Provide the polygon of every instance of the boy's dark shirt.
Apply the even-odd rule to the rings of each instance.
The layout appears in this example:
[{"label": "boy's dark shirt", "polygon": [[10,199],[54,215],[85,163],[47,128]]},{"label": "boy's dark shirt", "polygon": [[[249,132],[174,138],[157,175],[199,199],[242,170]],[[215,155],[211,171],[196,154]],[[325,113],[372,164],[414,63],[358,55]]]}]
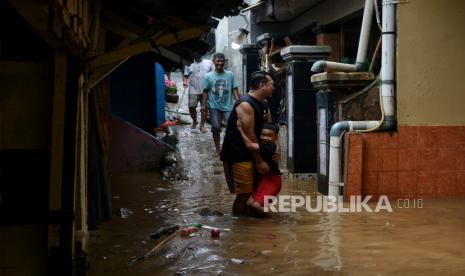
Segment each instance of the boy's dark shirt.
[{"label": "boy's dark shirt", "polygon": [[264,161],[268,163],[270,167],[270,172],[272,172],[276,174],[281,175],[281,173],[279,169],[278,163],[273,161],[272,158],[276,151],[277,147],[275,143],[263,142],[262,141],[259,145],[259,151]]}]

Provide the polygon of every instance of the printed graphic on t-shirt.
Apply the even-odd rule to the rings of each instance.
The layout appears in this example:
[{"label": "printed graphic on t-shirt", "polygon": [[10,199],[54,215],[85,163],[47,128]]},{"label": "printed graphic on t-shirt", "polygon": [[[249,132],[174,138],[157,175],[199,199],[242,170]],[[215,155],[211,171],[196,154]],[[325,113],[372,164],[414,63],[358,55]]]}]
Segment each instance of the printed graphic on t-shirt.
[{"label": "printed graphic on t-shirt", "polygon": [[194,77],[199,78],[202,76],[202,71],[200,67],[196,67],[198,68],[194,68],[193,73]]},{"label": "printed graphic on t-shirt", "polygon": [[227,88],[228,86],[228,81],[223,79],[217,79],[219,80],[215,80],[215,90],[213,96],[214,94],[214,100],[218,102],[222,101],[223,96],[227,94],[229,92]]}]

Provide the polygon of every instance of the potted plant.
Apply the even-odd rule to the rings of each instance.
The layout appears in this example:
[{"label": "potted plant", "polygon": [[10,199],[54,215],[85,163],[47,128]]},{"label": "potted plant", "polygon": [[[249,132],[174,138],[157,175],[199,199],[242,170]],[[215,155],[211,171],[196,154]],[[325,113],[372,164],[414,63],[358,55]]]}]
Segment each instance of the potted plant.
[{"label": "potted plant", "polygon": [[179,98],[177,91],[176,83],[168,79],[165,79],[165,98],[167,102],[173,103],[177,103]]}]

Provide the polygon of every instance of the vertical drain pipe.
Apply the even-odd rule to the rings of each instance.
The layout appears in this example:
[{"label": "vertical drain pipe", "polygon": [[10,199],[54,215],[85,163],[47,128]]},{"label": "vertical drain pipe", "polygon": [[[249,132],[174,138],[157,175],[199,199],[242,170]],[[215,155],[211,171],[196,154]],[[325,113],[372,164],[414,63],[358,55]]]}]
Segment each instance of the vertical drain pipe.
[{"label": "vertical drain pipe", "polygon": [[330,136],[330,145],[329,184],[328,195],[338,197],[341,193],[341,187],[343,186],[341,172],[342,150],[341,145],[341,136],[344,131],[358,131],[363,132],[377,130],[387,130],[392,129],[395,125],[395,67],[396,19],[396,3],[389,0],[383,0],[382,18],[382,53],[381,86],[381,101],[380,103],[383,114],[383,118],[379,121],[346,121],[338,122],[331,127]]},{"label": "vertical drain pipe", "polygon": [[382,17],[382,48],[381,56],[382,54],[381,67],[381,92],[382,100],[381,104],[384,111],[385,119],[383,123],[382,129],[392,129],[395,125],[395,75],[396,41],[396,4],[391,1],[383,0]]},{"label": "vertical drain pipe", "polygon": [[355,71],[361,71],[364,62],[365,62],[366,58],[369,39],[370,35],[373,16],[374,10],[374,1],[378,0],[366,0],[364,8],[364,12],[362,20],[361,32],[360,35],[355,66]]},{"label": "vertical drain pipe", "polygon": [[356,64],[350,64],[335,62],[321,60],[316,62],[312,65],[311,72],[335,71],[351,72],[354,71],[361,71],[366,58],[367,50],[371,29],[371,24],[373,16],[374,10],[374,1],[378,0],[365,0],[364,11],[363,15],[361,28],[356,60]]}]

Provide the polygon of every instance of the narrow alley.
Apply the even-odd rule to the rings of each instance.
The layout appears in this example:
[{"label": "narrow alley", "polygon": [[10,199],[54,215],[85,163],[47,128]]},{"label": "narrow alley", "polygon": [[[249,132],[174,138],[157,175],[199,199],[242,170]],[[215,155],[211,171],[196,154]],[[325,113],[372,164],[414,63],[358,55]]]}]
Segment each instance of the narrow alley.
[{"label": "narrow alley", "polygon": [[[252,275],[465,275],[465,64],[464,1],[405,0],[225,0],[217,1],[191,0],[0,0],[0,276]],[[224,148],[219,161],[220,141]]]},{"label": "narrow alley", "polygon": [[[176,173],[166,180],[159,172],[123,173],[111,175],[114,214],[112,221],[104,224],[96,232],[91,234],[89,275],[266,275],[270,274],[307,275],[311,274],[320,275],[384,275],[408,272],[409,275],[434,275],[444,271],[449,275],[463,275],[465,269],[463,265],[465,240],[465,215],[462,211],[465,207],[463,200],[424,200],[422,208],[394,208],[393,212],[369,213],[311,213],[302,207],[294,213],[282,213],[268,219],[234,217],[230,214],[234,196],[230,194],[225,183],[221,162],[213,157],[214,147],[210,133],[202,133],[191,129],[189,124],[182,124],[174,127],[178,140]],[[135,258],[142,256],[161,241],[149,238],[157,229],[174,225],[188,227],[197,223],[231,230],[221,231],[219,239],[211,239],[210,230],[204,229],[190,237],[180,237],[179,234],[158,253],[136,262]],[[292,180],[287,178],[280,195],[316,195],[316,182]],[[180,120],[189,121],[188,116],[182,116]],[[180,112],[186,111],[185,105]]]}]

